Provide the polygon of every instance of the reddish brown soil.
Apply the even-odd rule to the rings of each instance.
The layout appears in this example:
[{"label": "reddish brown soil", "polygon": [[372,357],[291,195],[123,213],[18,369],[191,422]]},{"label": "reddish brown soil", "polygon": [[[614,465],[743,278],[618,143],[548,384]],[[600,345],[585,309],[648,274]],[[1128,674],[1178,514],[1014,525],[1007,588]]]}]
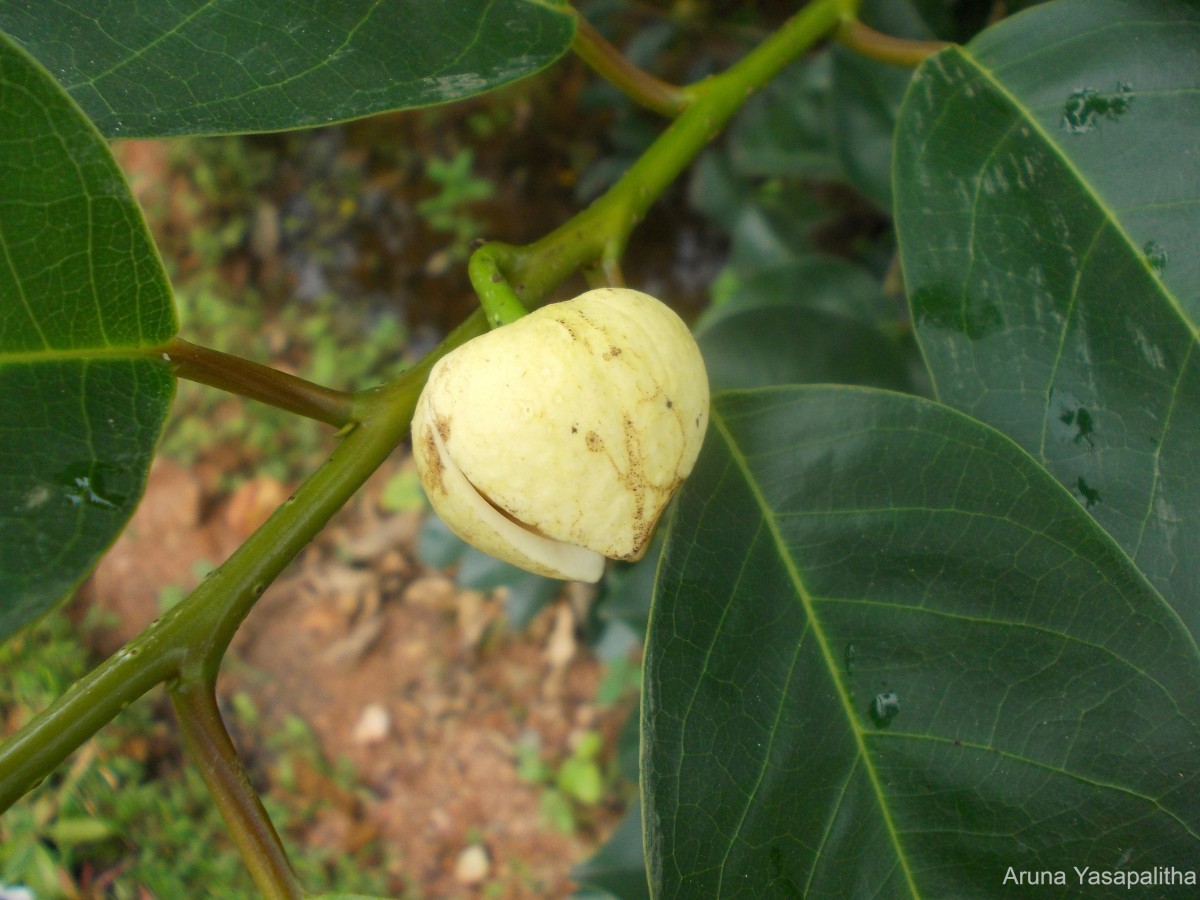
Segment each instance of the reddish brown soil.
[{"label": "reddish brown soil", "polygon": [[[511,633],[505,625],[501,598],[457,589],[448,575],[422,567],[412,549],[420,521],[413,513],[380,513],[377,494],[387,475],[408,462],[399,459],[381,472],[264,596],[239,633],[219,688],[223,697],[245,690],[264,714],[259,734],[236,734],[259,778],[272,779],[272,757],[259,749],[287,715],[299,715],[312,727],[328,759],[348,759],[365,791],[350,792],[314,769],[300,772],[298,806],[316,806],[302,839],[309,846],[354,851],[376,839],[387,856],[394,891],[429,897],[558,898],[570,894],[569,868],[592,852],[617,823],[619,802],[589,811],[591,821],[569,836],[542,822],[538,787],[518,777],[515,744],[524,736],[536,733],[547,760],[562,760],[582,730],[599,729],[612,742],[625,710],[598,710],[592,702],[601,666],[575,643],[573,614],[565,601],[545,610],[525,632]],[[196,476],[167,460],[155,464],[146,497],[129,528],[103,561],[82,594],[83,601],[119,615],[119,624],[97,633],[101,649],[111,651],[157,615],[159,594],[167,585],[191,586],[195,562],[217,562],[286,495],[284,487],[269,481],[247,481],[234,495],[210,506]],[[487,874],[478,885],[465,885],[455,863],[473,841],[487,848]]]}]

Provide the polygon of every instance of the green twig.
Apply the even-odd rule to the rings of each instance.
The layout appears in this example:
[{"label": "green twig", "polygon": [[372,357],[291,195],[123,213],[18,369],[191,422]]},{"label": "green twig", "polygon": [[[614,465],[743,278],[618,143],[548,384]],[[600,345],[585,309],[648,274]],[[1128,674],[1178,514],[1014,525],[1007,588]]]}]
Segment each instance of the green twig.
[{"label": "green twig", "polygon": [[243,358],[193,344],[175,337],[166,344],[151,351],[169,361],[178,377],[212,386],[339,427],[350,423],[353,397],[348,393],[317,385],[297,377]]},{"label": "green twig", "polygon": [[669,118],[676,116],[688,104],[688,97],[682,89],[659,79],[636,66],[608,41],[588,22],[577,14],[577,25],[572,48],[576,55],[595,72],[615,86],[634,102],[646,108]]},{"label": "green twig", "polygon": [[845,21],[838,30],[837,38],[844,46],[868,58],[895,65],[911,68],[917,66],[928,57],[950,46],[948,42],[904,39],[882,33],[856,20]]},{"label": "green twig", "polygon": [[170,693],[184,743],[197,766],[240,851],[261,894],[270,900],[297,900],[303,896],[303,891],[276,831],[255,789],[251,784],[222,720],[215,696],[213,682],[188,682],[178,683]]},{"label": "green twig", "polygon": [[819,0],[810,4],[727,71],[681,89],[687,99],[686,106],[663,133],[603,196],[558,228],[526,247],[511,248],[500,264],[518,296],[528,305],[537,305],[580,266],[599,265],[603,273],[619,272],[618,264],[630,233],[651,205],[721,129],[750,96],[790,62],[829,33],[847,16],[848,0]]}]

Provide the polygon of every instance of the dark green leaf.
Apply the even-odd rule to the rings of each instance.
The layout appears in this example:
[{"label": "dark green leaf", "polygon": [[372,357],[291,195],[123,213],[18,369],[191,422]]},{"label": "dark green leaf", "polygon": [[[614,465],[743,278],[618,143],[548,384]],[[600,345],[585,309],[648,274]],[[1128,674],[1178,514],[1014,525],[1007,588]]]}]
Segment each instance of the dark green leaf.
[{"label": "dark green leaf", "polygon": [[566,52],[574,33],[574,17],[558,0],[408,0],[385,3],[363,0],[317,3],[312,0],[183,0],[173,3],[120,0],[99,5],[89,0],[0,3],[0,26],[42,61],[107,135],[116,137],[263,131],[313,126],[398,109],[448,102],[489,90],[540,70]]},{"label": "dark green leaf", "polygon": [[585,888],[574,895],[574,900],[591,900],[595,898],[615,898],[619,900],[649,900],[650,896],[647,882],[643,850],[641,812],[640,804],[633,803],[610,838],[595,855],[572,870],[572,878]]},{"label": "dark green leaf", "polygon": [[1200,635],[1200,558],[1194,543],[1200,531],[1200,479],[1194,457],[1200,442],[1200,263],[1200,154],[1195,153],[1200,124],[1200,11],[1168,0],[1065,0],[1029,10],[986,32],[970,46],[941,53],[923,65],[905,102],[897,140],[897,218],[906,279],[919,336],[939,397],[1010,434],[1053,473],[1113,536],[1195,632]]},{"label": "dark green leaf", "polygon": [[[999,11],[1010,14],[1031,3],[1041,2],[1041,0],[1005,0],[1004,7],[998,7],[995,0],[960,0],[954,3],[947,3],[943,0],[883,0],[873,3],[869,1],[863,5],[872,13],[879,14],[883,5],[901,7],[900,13],[906,17],[919,16],[933,36],[943,40],[961,42],[967,40],[984,27],[988,19]],[[911,32],[903,36],[917,36]]]},{"label": "dark green leaf", "polygon": [[770,306],[803,306],[876,324],[898,318],[900,311],[895,303],[884,297],[877,280],[867,269],[838,258],[808,254],[789,258],[781,262],[756,266],[742,254],[722,277],[720,290],[714,285],[714,306],[705,312],[695,330],[702,332],[730,314]]},{"label": "dark green leaf", "polygon": [[0,639],[41,614],[75,586],[121,529],[138,501],[173,390],[174,379],[166,362],[144,352],[169,338],[177,328],[169,286],[138,209],[103,139],[55,82],[17,47],[0,36],[0,235]]},{"label": "dark green leaf", "polygon": [[730,233],[733,245],[730,256],[733,265],[740,269],[756,268],[787,263],[799,256],[812,254],[811,230],[829,217],[829,210],[817,201],[810,190],[796,184],[773,181],[764,185],[736,174],[726,152],[713,151],[702,155],[694,168],[689,185],[689,200],[696,209]]},{"label": "dark green leaf", "polygon": [[417,551],[421,561],[427,565],[439,568],[448,568],[458,562],[469,545],[455,535],[437,515],[431,513],[425,517],[417,539]]},{"label": "dark green leaf", "polygon": [[602,583],[602,593],[594,609],[596,617],[602,621],[611,622],[615,620],[626,623],[632,631],[644,635],[656,578],[657,568],[662,546],[662,528],[656,532],[644,557],[633,563],[616,562],[611,565]]},{"label": "dark green leaf", "polygon": [[[891,185],[892,145],[895,125],[903,95],[912,75],[909,69],[876,61],[842,47],[834,47],[833,57],[830,135],[834,150],[849,180],[884,211],[892,210]],[[909,39],[928,40],[934,37],[929,24],[909,2],[890,0],[866,0],[859,10],[861,21],[885,34]]]},{"label": "dark green leaf", "polygon": [[882,210],[891,211],[891,170],[893,133],[902,97],[911,77],[911,71],[874,61],[839,47],[834,53],[834,83],[830,135],[834,150],[848,180]]},{"label": "dark green leaf", "polygon": [[897,346],[875,328],[849,318],[796,306],[773,306],[745,311],[723,318],[699,336],[712,390],[820,382],[870,385],[901,390],[908,387],[906,363]]},{"label": "dark green leaf", "polygon": [[784,176],[789,177],[832,177],[839,169],[828,145],[827,124],[830,89],[830,56],[821,54],[787,67],[758,94],[747,102],[730,128],[727,145],[730,162],[735,173],[744,177]]},{"label": "dark green leaf", "polygon": [[[1200,654],[1190,634],[1163,599],[1065,489],[1004,436],[952,410],[923,400],[864,389],[799,387],[731,393],[716,398],[708,441],[672,515],[645,655],[642,776],[652,893],[657,897],[971,897],[1004,895],[1006,869],[1071,871],[1072,864],[1100,869],[1198,868],[1200,846]],[[1093,894],[1130,896],[1121,886]]]},{"label": "dark green leaf", "polygon": [[[648,550],[641,560],[632,563],[618,562],[610,563],[595,601],[591,604],[584,624],[589,650],[599,660],[619,666],[626,665],[632,653],[641,648],[644,638],[662,543],[661,530],[656,533]],[[631,780],[636,780],[636,772]]]},{"label": "dark green leaf", "polygon": [[697,211],[720,225],[726,230],[732,230],[748,199],[738,177],[733,171],[727,154],[721,150],[711,149],[701,154],[691,168],[688,184],[688,199],[691,206]]},{"label": "dark green leaf", "polygon": [[0,638],[6,637],[50,608],[74,588],[120,532],[138,502],[175,383],[168,367],[147,360],[113,360],[0,363]]}]

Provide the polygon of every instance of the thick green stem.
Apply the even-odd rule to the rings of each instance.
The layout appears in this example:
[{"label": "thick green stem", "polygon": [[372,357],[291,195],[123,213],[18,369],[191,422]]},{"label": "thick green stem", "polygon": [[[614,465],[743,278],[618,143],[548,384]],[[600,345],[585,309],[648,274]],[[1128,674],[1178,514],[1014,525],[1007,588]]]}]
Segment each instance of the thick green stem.
[{"label": "thick green stem", "polygon": [[303,896],[303,891],[276,831],[248,777],[221,718],[212,682],[185,682],[175,686],[170,693],[184,743],[197,766],[261,894],[270,900],[297,900]]},{"label": "thick green stem", "polygon": [[179,338],[175,338],[153,352],[161,355],[171,363],[176,376],[215,387],[339,427],[351,421],[353,395],[314,384],[297,377],[240,357],[192,344]]},{"label": "thick green stem", "polygon": [[615,265],[623,251],[629,234],[655,200],[718,133],[749,96],[777,74],[781,68],[831,32],[847,16],[848,0],[815,0],[727,71],[682,89],[688,104],[655,142],[606,193],[559,228],[526,247],[512,249],[511,260],[500,262],[520,299],[535,306],[580,266],[598,264],[603,268]]},{"label": "thick green stem", "polygon": [[392,384],[354,396],[354,426],[324,464],[221,566],[212,572],[191,595],[77,683],[0,747],[0,811],[8,807],[133,701],[161,682],[203,683],[214,677],[231,637],[263,591],[406,436],[418,395],[433,363],[444,354],[487,329],[481,311],[465,320],[434,352]]},{"label": "thick green stem", "polygon": [[134,700],[173,676],[183,656],[183,648],[163,643],[161,632],[154,632],[153,627],[72,686],[53,704],[0,746],[0,811],[4,810],[43,779],[74,751]]},{"label": "thick green stem", "polygon": [[672,119],[687,105],[688,97],[682,89],[659,79],[634,65],[598,32],[590,23],[577,15],[577,27],[572,49],[583,62],[620,90],[634,102],[652,111]]}]

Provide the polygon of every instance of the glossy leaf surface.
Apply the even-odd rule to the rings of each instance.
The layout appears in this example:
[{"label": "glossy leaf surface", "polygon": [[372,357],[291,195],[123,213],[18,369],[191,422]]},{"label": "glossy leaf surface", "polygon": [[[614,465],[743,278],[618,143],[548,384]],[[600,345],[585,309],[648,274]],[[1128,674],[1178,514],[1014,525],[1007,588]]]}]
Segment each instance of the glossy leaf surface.
[{"label": "glossy leaf surface", "polygon": [[830,61],[827,55],[820,55],[786,68],[745,104],[730,128],[727,143],[730,162],[735,173],[742,176],[831,177],[837,173],[837,165],[828,145],[826,130],[829,115]]},{"label": "glossy leaf surface", "polygon": [[173,377],[166,362],[140,353],[174,334],[176,321],[168,284],[137,207],[102,137],[53,80],[17,47],[0,37],[0,238],[0,639],[48,609],[76,584],[115,537],[137,504],[173,389]]},{"label": "glossy leaf surface", "polygon": [[571,900],[649,900],[644,860],[640,805],[635,801],[605,844],[589,859],[573,868],[571,877],[583,886]]},{"label": "glossy leaf surface", "polygon": [[718,394],[707,443],[672,515],[645,656],[642,778],[652,894],[657,897],[956,897],[1001,895],[1008,865],[1019,869],[1196,867],[1200,854],[1200,661],[1196,645],[1169,606],[1068,492],[1007,438],[953,410],[927,401],[868,389],[795,387]]},{"label": "glossy leaf surface", "polygon": [[[882,210],[892,210],[891,183],[892,145],[896,119],[905,90],[912,75],[911,69],[876,61],[840,46],[832,49],[832,94],[830,106],[830,139],[846,177]],[[917,10],[906,0],[866,0],[859,9],[860,18],[866,24],[888,35],[919,40],[933,39],[933,32]]]},{"label": "glossy leaf surface", "polygon": [[256,132],[320,125],[397,109],[444,103],[483,92],[543,68],[566,51],[575,32],[570,10],[554,0],[412,0],[384,3],[373,0],[185,0],[173,3],[120,1],[98,5],[87,0],[58,0],[52,3],[0,3],[0,28],[18,40],[54,74],[107,136],[124,137],[201,133]]},{"label": "glossy leaf surface", "polygon": [[897,220],[907,285],[919,336],[939,398],[1003,430],[1039,459],[1118,542],[1193,630],[1200,635],[1200,552],[1200,471],[1194,461],[1200,441],[1200,256],[1200,154],[1195,153],[1200,124],[1200,10],[1168,0],[1067,0],[1030,9],[980,36],[972,45],[940,54],[922,67],[905,102],[897,136]]},{"label": "glossy leaf surface", "polygon": [[878,280],[864,267],[828,256],[780,254],[785,257],[780,260],[735,259],[721,276],[722,282],[713,288],[714,304],[700,316],[695,326],[697,333],[703,333],[728,316],[748,310],[774,306],[799,306],[850,318],[871,324],[877,324],[896,318],[897,305],[882,294]]},{"label": "glossy leaf surface", "polygon": [[904,391],[908,386],[906,362],[897,346],[875,328],[847,317],[794,305],[757,307],[721,318],[699,336],[698,342],[704,357],[712,391],[773,385],[823,382],[868,385]]}]

